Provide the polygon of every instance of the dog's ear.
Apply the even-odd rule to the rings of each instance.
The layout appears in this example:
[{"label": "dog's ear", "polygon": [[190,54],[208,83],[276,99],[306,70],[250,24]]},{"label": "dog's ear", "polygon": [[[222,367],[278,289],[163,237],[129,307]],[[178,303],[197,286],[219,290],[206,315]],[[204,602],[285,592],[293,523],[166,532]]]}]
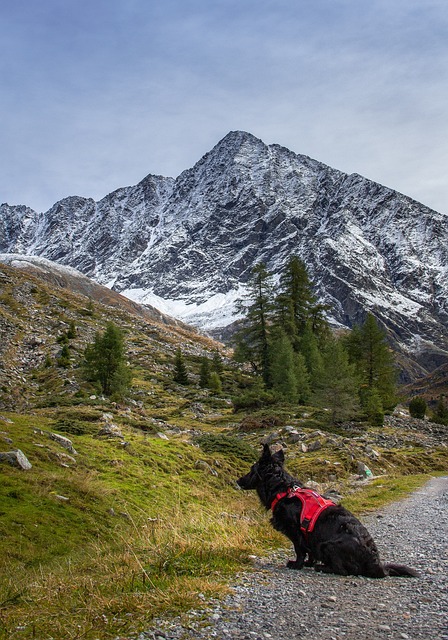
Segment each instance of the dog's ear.
[{"label": "dog's ear", "polygon": [[274,458],[278,461],[283,464],[285,457],[283,449],[279,449],[279,450],[275,452],[272,456]]},{"label": "dog's ear", "polygon": [[261,458],[265,460],[272,458],[270,448],[268,444],[264,444]]}]

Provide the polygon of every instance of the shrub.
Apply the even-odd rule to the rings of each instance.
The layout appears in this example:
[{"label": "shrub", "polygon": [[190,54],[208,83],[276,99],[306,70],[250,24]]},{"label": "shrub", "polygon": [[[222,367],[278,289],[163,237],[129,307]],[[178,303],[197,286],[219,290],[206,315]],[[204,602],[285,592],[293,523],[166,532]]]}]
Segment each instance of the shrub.
[{"label": "shrub", "polygon": [[236,437],[222,434],[204,434],[195,439],[195,442],[200,446],[202,450],[208,453],[221,453],[225,455],[231,455],[250,463],[254,462],[258,458],[258,453],[252,446]]},{"label": "shrub", "polygon": [[237,396],[232,397],[232,401],[235,412],[242,409],[255,409],[270,405],[275,403],[275,396],[271,393],[258,388],[249,390]]},{"label": "shrub", "polygon": [[248,416],[244,418],[239,427],[239,431],[246,432],[250,432],[260,430],[272,429],[278,427],[284,426],[285,422],[282,418],[276,415],[266,414],[264,415],[252,416]]},{"label": "shrub", "polygon": [[415,397],[410,400],[409,406],[409,410],[411,417],[415,418],[424,419],[427,407],[426,401],[420,397]]}]

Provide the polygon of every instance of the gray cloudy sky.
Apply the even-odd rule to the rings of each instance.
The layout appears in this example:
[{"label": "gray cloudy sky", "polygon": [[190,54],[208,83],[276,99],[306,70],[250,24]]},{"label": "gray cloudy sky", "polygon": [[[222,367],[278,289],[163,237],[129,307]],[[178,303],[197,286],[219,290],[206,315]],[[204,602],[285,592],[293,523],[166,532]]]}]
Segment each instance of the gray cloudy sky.
[{"label": "gray cloudy sky", "polygon": [[444,0],[18,0],[1,3],[0,74],[0,203],[25,204],[41,212],[63,197],[74,194],[98,199],[120,186],[135,184],[149,173],[175,176],[192,165],[230,130],[245,129],[269,144],[277,143],[348,173],[358,173],[411,196],[441,212],[448,213],[448,1]]}]

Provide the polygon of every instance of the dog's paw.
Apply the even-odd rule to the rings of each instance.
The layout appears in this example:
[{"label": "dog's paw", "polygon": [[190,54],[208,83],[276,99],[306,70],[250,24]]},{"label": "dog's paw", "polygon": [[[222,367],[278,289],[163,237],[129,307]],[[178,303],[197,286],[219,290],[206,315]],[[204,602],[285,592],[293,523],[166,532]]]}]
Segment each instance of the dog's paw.
[{"label": "dog's paw", "polygon": [[291,560],[290,559],[287,563],[287,568],[291,569],[298,570],[302,569],[303,565],[303,561]]},{"label": "dog's paw", "polygon": [[315,563],[315,562],[313,558],[309,558],[304,562],[304,566],[308,567],[312,567]]}]

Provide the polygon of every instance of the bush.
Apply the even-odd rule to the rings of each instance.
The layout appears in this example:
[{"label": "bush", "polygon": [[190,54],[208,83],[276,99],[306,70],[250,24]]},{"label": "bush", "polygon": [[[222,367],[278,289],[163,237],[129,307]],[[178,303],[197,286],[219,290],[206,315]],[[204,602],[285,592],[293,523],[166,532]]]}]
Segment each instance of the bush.
[{"label": "bush", "polygon": [[71,435],[94,435],[99,431],[98,426],[77,420],[69,419],[61,419],[56,421],[52,427],[54,431],[62,433],[67,433]]},{"label": "bush", "polygon": [[275,403],[275,398],[273,394],[269,392],[261,390],[258,388],[246,392],[232,398],[233,407],[235,412],[242,409],[258,409]]},{"label": "bush", "polygon": [[231,455],[247,462],[252,463],[258,458],[258,454],[256,450],[247,443],[234,436],[230,436],[221,434],[204,434],[195,439],[195,442],[200,446],[202,450],[208,453],[221,453],[225,455]]},{"label": "bush", "polygon": [[285,422],[282,418],[277,415],[265,414],[266,415],[248,416],[243,419],[239,427],[239,431],[246,432],[250,432],[260,430],[268,430],[283,426],[284,426]]},{"label": "bush", "polygon": [[426,401],[420,397],[415,397],[410,400],[409,406],[409,410],[411,417],[415,418],[424,419],[427,407]]},{"label": "bush", "polygon": [[434,422],[444,425],[448,425],[448,409],[445,403],[445,396],[440,396],[438,401],[437,406],[432,418]]}]

